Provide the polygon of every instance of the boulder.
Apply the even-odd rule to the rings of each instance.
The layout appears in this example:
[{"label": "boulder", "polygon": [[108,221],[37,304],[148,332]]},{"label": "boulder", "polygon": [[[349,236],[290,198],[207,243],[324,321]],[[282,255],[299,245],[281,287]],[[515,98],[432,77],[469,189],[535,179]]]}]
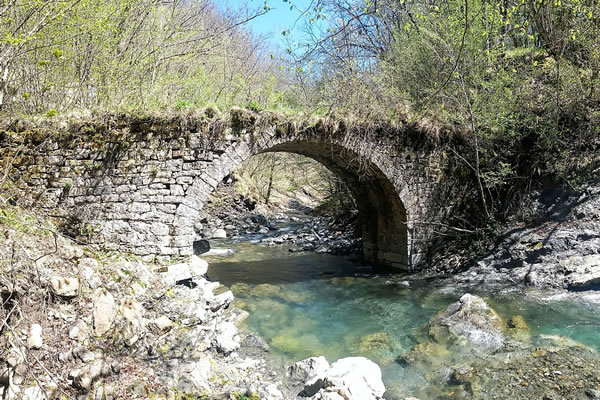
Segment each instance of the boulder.
[{"label": "boulder", "polygon": [[476,353],[491,354],[504,346],[505,340],[504,334],[505,324],[501,317],[480,297],[469,294],[465,294],[456,302],[450,305],[443,311],[432,318],[428,325],[428,336],[441,345],[469,345]]},{"label": "boulder", "polygon": [[[86,263],[81,268],[81,275],[83,278],[85,283],[93,290],[98,289],[102,285],[102,281],[96,272],[98,270],[92,267],[91,268],[91,263]],[[82,259],[85,260],[90,260],[96,262],[92,259]]]},{"label": "boulder", "polygon": [[78,359],[85,363],[91,362],[95,360],[95,356],[93,352],[89,351],[86,347],[82,346],[78,346],[80,347],[77,347],[72,350],[72,354],[73,358]]},{"label": "boulder", "polygon": [[216,312],[220,310],[229,306],[233,302],[234,298],[232,291],[226,291],[226,292],[216,295],[209,297],[207,301],[210,308],[212,312]]},{"label": "boulder", "polygon": [[214,361],[209,357],[204,358],[193,362],[184,364],[173,374],[178,377],[178,389],[185,393],[190,393],[199,392],[203,393],[210,392],[210,380],[213,374],[212,371],[212,364]]},{"label": "boulder", "polygon": [[75,297],[78,295],[79,287],[79,281],[77,277],[66,277],[56,276],[51,278],[51,283],[52,289],[55,295],[68,298]]},{"label": "boulder", "polygon": [[122,300],[119,307],[119,313],[124,317],[124,322],[119,331],[122,335],[125,342],[129,347],[136,343],[139,339],[145,335],[145,322],[143,316],[143,307],[132,297],[127,297]]},{"label": "boulder", "polygon": [[84,254],[84,253],[81,247],[70,245],[66,245],[60,249],[60,251],[61,255],[70,260],[82,258]]},{"label": "boulder", "polygon": [[28,348],[33,349],[39,349],[43,346],[42,331],[42,327],[38,324],[32,324],[29,330],[27,344],[28,344]]},{"label": "boulder", "polygon": [[101,378],[110,376],[114,368],[105,360],[97,360],[80,369],[75,369],[70,372],[69,377],[73,382],[73,386],[78,389],[88,392],[96,381]]},{"label": "boulder", "polygon": [[208,270],[208,262],[203,259],[196,256],[196,255],[192,255],[189,265],[190,272],[193,278],[205,276]]},{"label": "boulder", "polygon": [[568,274],[565,279],[565,284],[569,289],[580,290],[591,289],[600,285],[600,254],[594,254],[596,255],[580,256],[574,256],[560,261],[560,264]]},{"label": "boulder", "polygon": [[117,314],[117,309],[114,298],[110,292],[102,288],[98,288],[94,294],[93,307],[93,315],[94,331],[96,336],[101,336],[110,330]]},{"label": "boulder", "polygon": [[193,242],[193,249],[194,255],[198,255],[203,254],[209,251],[210,251],[210,244],[208,240],[198,240]]},{"label": "boulder", "polygon": [[233,322],[227,321],[228,322],[223,322],[218,325],[215,331],[215,337],[214,342],[215,346],[220,353],[228,354],[236,350],[240,347],[240,343],[239,338],[237,334],[237,330]]},{"label": "boulder", "polygon": [[282,393],[277,387],[275,384],[267,384],[269,385],[259,387],[259,395],[260,399],[265,400],[283,400],[284,398],[283,394]]},{"label": "boulder", "polygon": [[315,377],[305,385],[304,394],[310,396],[312,400],[332,399],[357,400],[381,400],[386,388],[383,383],[381,371],[378,365],[364,357],[348,357],[335,362],[320,376]]},{"label": "boulder", "polygon": [[322,388],[323,378],[330,366],[325,357],[322,356],[318,357],[313,357],[297,362],[289,367],[287,373],[288,377],[294,382],[298,382],[304,384],[304,389],[303,393],[307,396],[311,396],[318,392]]},{"label": "boulder", "polygon": [[208,263],[204,260],[194,255],[188,263],[182,263],[174,264],[158,269],[164,281],[171,285],[178,283],[186,283],[195,278],[200,278],[206,275],[208,268]]},{"label": "boulder", "polygon": [[184,281],[188,281],[192,279],[192,274],[188,264],[186,263],[181,263],[177,264],[173,264],[162,268],[159,271],[164,281],[171,285]]}]

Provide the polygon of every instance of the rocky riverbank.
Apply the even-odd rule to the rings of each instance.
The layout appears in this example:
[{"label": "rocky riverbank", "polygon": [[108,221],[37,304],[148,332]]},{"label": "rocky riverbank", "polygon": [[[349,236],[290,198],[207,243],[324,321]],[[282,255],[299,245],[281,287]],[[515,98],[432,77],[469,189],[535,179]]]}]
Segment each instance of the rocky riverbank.
[{"label": "rocky riverbank", "polygon": [[[36,218],[17,209],[3,209],[0,230],[3,239],[0,243],[0,292],[2,296],[0,349],[0,396],[4,399],[42,400],[47,399],[184,399],[279,400],[296,398],[305,386],[297,365],[287,375],[284,365],[275,365],[267,359],[268,344],[244,328],[242,324],[248,313],[233,306],[233,294],[218,283],[206,280],[207,262],[195,256],[187,262],[164,265],[148,264],[123,255],[94,252],[56,233],[52,226],[31,222]],[[327,379],[315,383],[312,399],[337,399],[333,392],[350,388],[353,392],[364,385],[354,379],[362,375],[354,367],[368,364],[370,368],[366,383],[374,385],[377,400],[384,392],[379,366],[367,360],[355,358],[340,361],[327,368]],[[350,399],[358,400],[355,394]]]},{"label": "rocky riverbank", "polygon": [[485,256],[475,263],[465,272],[457,274],[451,278],[457,282],[472,284],[477,283],[490,286],[505,285],[522,285],[543,288],[554,288],[580,291],[600,289],[600,181],[594,179],[576,190],[554,188],[532,195],[530,208],[532,222],[528,225],[516,224],[505,230],[496,243]]},{"label": "rocky riverbank", "polygon": [[[4,398],[38,400],[49,398],[88,399],[162,398],[167,399],[208,398],[249,398],[253,395],[272,400],[285,398],[277,387],[278,375],[268,368],[264,358],[245,355],[257,344],[251,335],[238,328],[247,314],[231,306],[233,296],[230,291],[219,292],[219,283],[206,281],[207,262],[195,257],[190,262],[165,266],[147,265],[138,261],[93,253],[57,235],[55,248],[54,237],[43,231],[29,242],[23,242],[25,233],[3,226],[4,239],[0,245],[3,263],[1,291],[3,300],[0,390]],[[15,257],[11,265],[6,262],[11,253]]]},{"label": "rocky riverbank", "polygon": [[263,204],[259,204],[236,194],[233,185],[224,183],[218,192],[212,195],[210,200],[203,209],[195,228],[198,239],[210,240],[215,239],[230,239],[234,241],[250,241],[267,246],[288,245],[291,252],[311,252],[341,255],[359,254],[361,250],[361,240],[357,228],[358,212],[354,210],[340,211],[337,215],[318,214],[311,208],[295,201],[285,207],[269,207]]}]

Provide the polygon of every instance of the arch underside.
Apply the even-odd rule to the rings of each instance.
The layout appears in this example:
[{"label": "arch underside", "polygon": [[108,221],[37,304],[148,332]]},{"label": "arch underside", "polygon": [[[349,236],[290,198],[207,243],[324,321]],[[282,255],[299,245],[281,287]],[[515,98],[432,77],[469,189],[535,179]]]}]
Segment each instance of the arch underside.
[{"label": "arch underside", "polygon": [[377,265],[405,270],[412,267],[409,245],[410,240],[407,222],[407,211],[397,189],[386,174],[371,160],[377,156],[372,154],[368,157],[358,154],[363,149],[357,145],[357,151],[350,150],[345,146],[321,140],[304,139],[294,140],[287,140],[267,134],[258,140],[252,141],[243,140],[229,147],[219,159],[214,160],[198,177],[192,187],[186,192],[185,201],[178,207],[172,239],[172,246],[180,248],[181,255],[192,254],[192,243],[195,238],[193,226],[198,212],[212,191],[216,189],[220,181],[244,161],[254,155],[269,152],[286,152],[298,154],[311,158],[323,165],[343,180],[351,192],[357,205],[362,232],[362,244],[364,257],[367,261]]},{"label": "arch underside", "polygon": [[287,142],[270,147],[262,152],[287,152],[299,154],[316,160],[342,179],[352,193],[359,211],[359,217],[362,230],[362,238],[363,254],[366,260],[377,265],[394,268],[405,269],[409,268],[407,216],[406,210],[394,186],[381,170],[372,161],[362,158],[357,154],[338,145],[309,142]]}]

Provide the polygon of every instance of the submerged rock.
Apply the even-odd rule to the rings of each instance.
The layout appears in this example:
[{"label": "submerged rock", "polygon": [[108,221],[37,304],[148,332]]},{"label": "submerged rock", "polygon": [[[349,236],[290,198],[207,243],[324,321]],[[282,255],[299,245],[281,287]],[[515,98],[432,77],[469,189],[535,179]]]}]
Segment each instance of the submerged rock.
[{"label": "submerged rock", "polygon": [[577,399],[586,400],[595,398],[589,394],[600,390],[600,360],[588,349],[576,346],[564,348],[547,348],[543,352],[539,349],[521,353],[513,353],[475,362],[471,365],[469,375],[463,381],[451,383],[459,384],[454,390],[457,394],[462,392],[464,397],[475,399],[511,399],[518,400],[541,399]]},{"label": "submerged rock", "polygon": [[390,350],[391,346],[390,338],[387,332],[381,331],[383,332],[377,332],[360,337],[357,342],[355,347],[357,352],[362,354],[363,353],[378,352]]},{"label": "submerged rock", "polygon": [[266,284],[260,284],[256,286],[249,290],[249,295],[257,297],[274,297],[279,296],[281,292],[281,288],[277,285],[270,284],[264,283]]},{"label": "submerged rock", "polygon": [[[401,356],[399,361],[424,370],[425,374],[430,374],[433,368],[437,380],[446,381],[449,377],[449,370],[455,363],[470,359],[477,359],[488,356],[504,348],[506,341],[505,332],[507,331],[504,321],[481,297],[466,294],[461,297],[459,301],[451,304],[445,309],[433,316],[417,338],[419,342],[410,352]],[[520,321],[516,318],[515,323]]]},{"label": "submerged rock", "polygon": [[516,315],[511,318],[508,322],[508,333],[513,337],[518,340],[525,341],[529,341],[531,338],[530,330],[528,325],[525,320],[521,315]]},{"label": "submerged rock", "polygon": [[481,298],[470,294],[464,294],[459,301],[450,305],[443,311],[431,319],[428,326],[428,334],[435,342],[446,345],[469,345],[475,352],[485,354],[493,353],[503,347],[505,340],[504,336],[505,326],[503,319]]}]

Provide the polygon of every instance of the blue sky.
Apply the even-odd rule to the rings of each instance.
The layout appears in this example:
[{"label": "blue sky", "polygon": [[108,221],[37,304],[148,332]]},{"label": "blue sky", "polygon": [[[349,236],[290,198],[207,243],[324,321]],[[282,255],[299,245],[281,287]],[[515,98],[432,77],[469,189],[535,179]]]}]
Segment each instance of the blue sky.
[{"label": "blue sky", "polygon": [[[269,12],[249,22],[249,27],[254,33],[266,35],[270,37],[269,41],[275,46],[279,46],[282,50],[286,48],[284,38],[281,33],[284,30],[289,30],[293,28],[296,21],[302,13],[297,9],[303,10],[311,4],[312,0],[293,0],[294,9],[290,10],[291,4],[289,0],[285,2],[282,0],[268,0],[268,4],[271,8]],[[264,0],[251,0],[247,1],[237,0],[217,0],[219,6],[234,9],[244,7],[248,7],[249,9],[262,10],[265,3]],[[291,35],[292,39],[299,40],[301,36],[302,21],[298,21],[296,28],[292,30]]]}]

